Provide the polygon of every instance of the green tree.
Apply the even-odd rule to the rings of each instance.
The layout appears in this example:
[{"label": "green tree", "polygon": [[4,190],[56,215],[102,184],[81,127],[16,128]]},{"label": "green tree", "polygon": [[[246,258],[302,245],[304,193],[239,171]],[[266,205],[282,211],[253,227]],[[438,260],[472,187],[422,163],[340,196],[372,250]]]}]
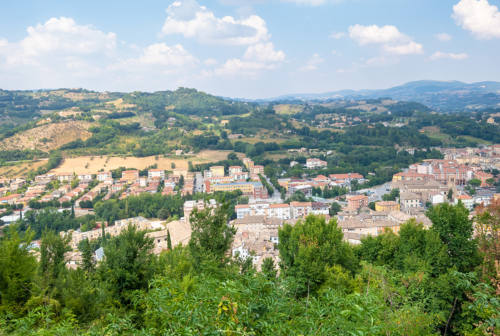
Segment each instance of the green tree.
[{"label": "green tree", "polygon": [[264,276],[269,280],[273,280],[276,279],[277,274],[277,270],[275,268],[274,260],[270,257],[268,257],[264,259],[261,267],[261,271]]},{"label": "green tree", "polygon": [[66,270],[65,253],[71,250],[68,244],[72,236],[69,235],[63,238],[58,234],[53,231],[48,231],[43,234],[40,247],[40,273],[42,277],[43,287],[47,294],[51,295],[56,286],[57,282],[62,279],[62,275]]},{"label": "green tree", "polygon": [[167,244],[168,250],[172,250],[172,244],[170,232],[171,231],[167,230]]},{"label": "green tree", "polygon": [[400,192],[399,189],[395,188],[396,189],[392,189],[390,193],[382,196],[383,201],[394,201],[400,196]]},{"label": "green tree", "polygon": [[225,263],[225,254],[231,244],[234,235],[236,231],[233,227],[228,225],[229,217],[228,204],[223,204],[212,210],[208,206],[203,210],[196,209],[191,213],[190,220],[192,230],[191,237],[189,244],[189,248],[192,255],[198,265],[204,258],[213,258],[219,262]]},{"label": "green tree", "polygon": [[451,189],[449,189],[447,194],[447,198],[450,203],[453,199],[453,190]]},{"label": "green tree", "polygon": [[477,179],[472,179],[468,181],[468,184],[471,186],[476,188],[480,186],[481,184],[481,180]]},{"label": "green tree", "polygon": [[341,211],[341,207],[339,203],[333,201],[330,207],[329,212],[330,216],[338,215],[336,214]]},{"label": "green tree", "polygon": [[280,266],[283,275],[291,280],[291,289],[298,296],[303,296],[309,293],[313,293],[326,281],[328,268],[334,265],[339,265],[352,274],[355,272],[358,266],[358,262],[350,245],[342,240],[343,236],[341,229],[337,227],[336,219],[332,219],[326,223],[325,217],[310,215],[304,220],[298,221],[294,227],[286,223],[279,231],[279,248],[281,260]]},{"label": "green tree", "polygon": [[30,296],[37,265],[35,257],[29,252],[29,245],[31,241],[32,234],[29,230],[22,238],[19,234],[16,225],[11,225],[6,231],[4,237],[0,239],[0,312],[5,311],[17,314],[22,308]]},{"label": "green tree", "polygon": [[90,243],[88,239],[87,239],[80,241],[79,248],[80,249],[82,256],[82,268],[86,273],[90,273],[94,271],[95,269],[95,265],[94,252]]},{"label": "green tree", "polygon": [[452,264],[455,265],[460,272],[466,272],[471,270],[478,265],[480,260],[478,254],[477,241],[472,237],[473,233],[473,224],[469,217],[469,212],[460,201],[456,206],[444,203],[431,208],[426,214],[433,223],[431,230],[437,232],[441,240],[447,247]]},{"label": "green tree", "polygon": [[131,301],[131,292],[135,290],[146,289],[149,281],[152,278],[154,269],[153,261],[154,257],[150,252],[154,246],[153,239],[146,236],[146,232],[137,230],[135,226],[129,225],[121,234],[106,241],[104,245],[104,260],[99,269],[102,280],[107,283],[111,292],[124,304],[129,304]]}]

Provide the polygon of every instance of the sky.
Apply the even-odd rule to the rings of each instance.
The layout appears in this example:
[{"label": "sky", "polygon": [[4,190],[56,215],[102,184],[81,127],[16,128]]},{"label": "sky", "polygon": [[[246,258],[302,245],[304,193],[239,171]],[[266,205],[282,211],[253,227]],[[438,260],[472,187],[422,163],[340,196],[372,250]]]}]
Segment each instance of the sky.
[{"label": "sky", "polygon": [[185,0],[167,1],[89,0],[83,1],[25,0],[21,1],[5,1],[0,4],[0,89],[17,89],[83,88],[102,91],[156,91],[190,87],[221,96],[247,98],[265,98],[294,93],[319,93],[345,89],[382,89],[416,80],[456,80],[471,82],[500,79],[500,0]]}]

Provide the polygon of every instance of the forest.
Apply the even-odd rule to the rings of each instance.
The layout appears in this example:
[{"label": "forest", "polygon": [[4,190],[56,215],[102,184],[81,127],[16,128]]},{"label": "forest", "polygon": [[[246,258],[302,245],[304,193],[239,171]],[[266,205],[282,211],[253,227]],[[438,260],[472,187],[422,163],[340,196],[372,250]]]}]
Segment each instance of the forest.
[{"label": "forest", "polygon": [[[153,242],[145,233],[131,226],[118,236],[81,244],[83,259],[81,266],[75,270],[65,267],[64,255],[68,250],[68,240],[52,231],[44,231],[38,249],[33,250],[32,239],[36,233],[30,229],[23,231],[14,225],[8,227],[0,241],[0,333],[16,335],[337,335],[498,335],[500,328],[500,303],[495,290],[498,285],[498,226],[500,222],[500,203],[477,212],[476,235],[468,212],[460,202],[457,206],[446,204],[435,206],[427,214],[433,225],[428,229],[412,220],[402,225],[398,235],[389,230],[379,236],[366,238],[357,246],[345,242],[335,220],[326,221],[323,217],[310,216],[292,226],[287,224],[279,230],[279,265],[269,258],[264,260],[260,271],[254,267],[250,259],[232,257],[227,253],[236,230],[228,225],[228,207],[223,205],[211,214],[208,210],[193,212],[191,217],[192,235],[187,246],[171,246],[159,255],[152,255]],[[104,259],[97,263],[92,254],[99,245],[104,248]]]}]

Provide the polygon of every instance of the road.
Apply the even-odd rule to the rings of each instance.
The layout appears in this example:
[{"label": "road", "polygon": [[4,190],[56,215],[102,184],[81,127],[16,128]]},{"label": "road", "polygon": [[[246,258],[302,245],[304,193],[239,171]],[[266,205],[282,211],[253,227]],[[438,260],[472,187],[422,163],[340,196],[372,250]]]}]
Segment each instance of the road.
[{"label": "road", "polygon": [[382,200],[382,195],[389,193],[391,189],[391,182],[387,182],[381,185],[377,186],[375,186],[370,188],[358,190],[358,193],[367,193],[369,196],[369,202],[374,202]]}]

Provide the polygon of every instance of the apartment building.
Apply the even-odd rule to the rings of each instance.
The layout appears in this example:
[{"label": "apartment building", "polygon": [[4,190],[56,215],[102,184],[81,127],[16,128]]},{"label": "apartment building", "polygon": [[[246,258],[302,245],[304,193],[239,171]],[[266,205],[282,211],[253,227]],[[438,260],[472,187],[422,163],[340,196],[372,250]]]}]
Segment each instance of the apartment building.
[{"label": "apartment building", "polygon": [[327,167],[327,162],[319,159],[317,158],[308,158],[306,161],[306,168],[309,169],[314,169]]}]

